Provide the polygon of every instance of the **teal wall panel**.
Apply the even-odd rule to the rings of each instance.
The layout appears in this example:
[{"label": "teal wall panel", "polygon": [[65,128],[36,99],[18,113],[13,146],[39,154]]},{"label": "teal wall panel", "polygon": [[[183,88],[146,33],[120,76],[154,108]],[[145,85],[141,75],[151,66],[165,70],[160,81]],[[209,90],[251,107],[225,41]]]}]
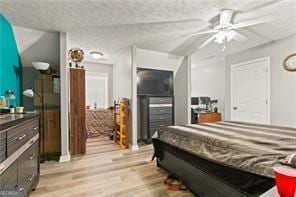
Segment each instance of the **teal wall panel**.
[{"label": "teal wall panel", "polygon": [[13,30],[11,25],[5,17],[0,13],[0,95],[3,95],[5,91],[9,89],[13,91],[16,95],[16,100],[17,104],[21,104],[22,83],[21,85],[22,78],[21,80],[22,74],[22,68],[21,64],[20,57],[14,36]]}]

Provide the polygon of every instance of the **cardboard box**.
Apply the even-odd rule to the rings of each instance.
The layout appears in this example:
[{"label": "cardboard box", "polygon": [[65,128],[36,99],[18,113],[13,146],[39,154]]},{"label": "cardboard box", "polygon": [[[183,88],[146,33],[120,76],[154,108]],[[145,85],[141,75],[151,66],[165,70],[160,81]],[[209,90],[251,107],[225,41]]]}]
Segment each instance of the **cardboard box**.
[{"label": "cardboard box", "polygon": [[[45,80],[43,80],[43,92],[46,93],[53,93],[53,81]],[[41,80],[35,80],[34,83],[34,90],[39,93],[41,93]]]},{"label": "cardboard box", "polygon": [[[60,104],[60,94],[50,93],[44,93],[44,106],[59,106]],[[37,96],[34,96],[34,105],[36,106],[40,106],[42,105],[41,100],[41,98]]]},{"label": "cardboard box", "polygon": [[37,80],[42,80],[40,79],[52,81],[53,75],[45,74],[38,74],[37,76]]}]

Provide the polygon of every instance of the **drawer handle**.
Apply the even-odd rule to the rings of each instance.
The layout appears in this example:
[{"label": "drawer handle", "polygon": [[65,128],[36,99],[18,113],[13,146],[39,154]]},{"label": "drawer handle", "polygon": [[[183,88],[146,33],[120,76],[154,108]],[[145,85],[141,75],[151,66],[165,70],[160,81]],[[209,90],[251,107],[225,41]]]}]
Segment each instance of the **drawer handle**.
[{"label": "drawer handle", "polygon": [[31,146],[34,142],[34,139],[32,139],[29,143]]},{"label": "drawer handle", "polygon": [[36,131],[37,129],[38,131],[38,127],[37,127],[32,128]]},{"label": "drawer handle", "polygon": [[36,154],[32,154],[29,159],[32,160],[36,157]]},{"label": "drawer handle", "polygon": [[18,137],[17,140],[20,141],[26,137],[26,134],[22,134],[24,135]]},{"label": "drawer handle", "polygon": [[3,171],[4,173],[5,166],[1,164],[0,167],[0,175]]},{"label": "drawer handle", "polygon": [[35,174],[31,174],[33,175],[29,178],[28,179],[29,182],[31,183],[33,180],[35,176]]},{"label": "drawer handle", "polygon": [[161,120],[166,119],[163,117],[158,118]]},{"label": "drawer handle", "polygon": [[163,110],[158,110],[161,112],[166,111],[162,109]]}]

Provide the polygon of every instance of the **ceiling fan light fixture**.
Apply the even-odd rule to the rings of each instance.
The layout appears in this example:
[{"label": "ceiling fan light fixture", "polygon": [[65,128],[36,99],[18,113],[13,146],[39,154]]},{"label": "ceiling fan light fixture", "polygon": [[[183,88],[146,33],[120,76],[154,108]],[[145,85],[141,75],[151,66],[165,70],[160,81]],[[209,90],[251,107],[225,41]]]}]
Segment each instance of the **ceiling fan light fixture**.
[{"label": "ceiling fan light fixture", "polygon": [[225,39],[226,39],[226,33],[224,31],[220,31],[216,34],[215,35],[215,40],[214,41],[219,44],[223,44]]},{"label": "ceiling fan light fixture", "polygon": [[103,53],[96,51],[91,51],[90,54],[93,59],[100,59],[103,55]]}]

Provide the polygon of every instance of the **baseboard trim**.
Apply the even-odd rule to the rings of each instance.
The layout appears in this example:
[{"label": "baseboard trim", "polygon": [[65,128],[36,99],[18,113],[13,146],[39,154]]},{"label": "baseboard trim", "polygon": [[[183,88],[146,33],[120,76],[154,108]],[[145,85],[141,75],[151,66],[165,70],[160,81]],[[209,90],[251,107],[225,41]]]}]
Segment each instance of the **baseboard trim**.
[{"label": "baseboard trim", "polygon": [[64,155],[60,156],[59,162],[66,162],[71,160],[71,155]]},{"label": "baseboard trim", "polygon": [[132,152],[133,151],[139,150],[139,146],[137,145],[133,145],[129,144],[129,148]]}]

